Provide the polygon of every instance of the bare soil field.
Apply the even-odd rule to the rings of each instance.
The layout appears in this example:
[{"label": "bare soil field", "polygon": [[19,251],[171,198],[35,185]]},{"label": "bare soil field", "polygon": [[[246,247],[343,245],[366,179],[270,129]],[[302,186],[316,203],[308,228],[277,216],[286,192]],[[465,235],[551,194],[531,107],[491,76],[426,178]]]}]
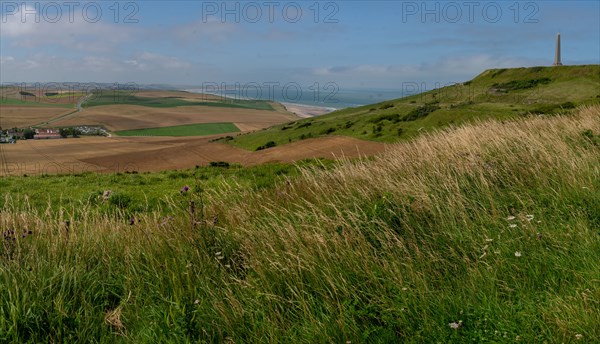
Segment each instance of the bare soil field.
[{"label": "bare soil field", "polygon": [[205,165],[213,161],[223,161],[245,165],[253,165],[271,162],[290,162],[310,158],[322,157],[327,158],[368,156],[383,152],[387,148],[384,144],[345,137],[332,136],[301,141],[283,146],[256,152],[247,151],[226,144],[209,142],[212,137],[192,138],[113,137],[109,138],[100,137],[57,140],[35,140],[21,141],[13,145],[0,145],[0,175],[47,174],[57,174],[91,172],[158,171],[162,170],[192,168],[197,165]]},{"label": "bare soil field", "polygon": [[184,100],[197,102],[200,101],[221,101],[225,98],[219,96],[207,94],[194,93],[181,91],[144,90],[144,91],[135,92],[135,96],[141,97],[152,98],[176,98]]},{"label": "bare soil field", "polygon": [[11,105],[2,105],[0,108],[0,125],[2,128],[25,127],[32,126],[39,123],[45,122],[64,115],[74,111],[74,109],[72,109],[61,107],[43,107]]},{"label": "bare soil field", "polygon": [[229,122],[233,123],[243,131],[248,131],[260,129],[274,125],[283,123],[297,119],[294,115],[275,111],[268,111],[248,109],[227,108],[196,106],[184,106],[169,108],[156,108],[133,105],[110,105],[89,108],[62,121],[58,121],[52,124],[59,126],[90,125],[101,125],[112,131],[151,128],[201,123],[220,123]]}]

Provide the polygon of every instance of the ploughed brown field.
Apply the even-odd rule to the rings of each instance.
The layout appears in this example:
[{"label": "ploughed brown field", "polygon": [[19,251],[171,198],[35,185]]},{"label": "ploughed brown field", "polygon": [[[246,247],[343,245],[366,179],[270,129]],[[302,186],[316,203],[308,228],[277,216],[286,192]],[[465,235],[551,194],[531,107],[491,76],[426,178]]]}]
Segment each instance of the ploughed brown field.
[{"label": "ploughed brown field", "polygon": [[3,128],[11,128],[16,127],[21,128],[31,126],[51,120],[65,115],[74,111],[74,108],[56,107],[39,107],[15,105],[0,105],[0,126]]},{"label": "ploughed brown field", "polygon": [[133,105],[110,105],[87,108],[83,111],[52,124],[59,126],[94,125],[101,125],[112,131],[152,128],[201,123],[217,123],[230,122],[235,124],[242,131],[256,130],[291,121],[298,118],[292,114],[275,111],[203,106],[184,106],[168,108],[156,108]]},{"label": "ploughed brown field", "polygon": [[225,144],[208,142],[214,137],[205,137],[160,138],[154,137],[91,137],[75,139],[53,140],[33,140],[21,141],[13,145],[0,145],[0,175],[47,174],[59,174],[88,172],[114,172],[135,171],[139,172],[191,168],[197,165],[205,165],[214,161],[223,161],[248,165],[253,165],[271,162],[291,162],[303,159],[321,157],[327,158],[342,157],[355,157],[376,154],[385,151],[386,145],[380,143],[364,141],[352,138],[335,136],[306,140],[257,152],[251,152]]},{"label": "ploughed brown field", "polygon": [[135,95],[139,97],[154,98],[158,98],[167,97],[196,102],[201,101],[221,101],[225,98],[215,95],[195,93],[191,93],[183,91],[172,91],[150,90],[143,90],[145,91],[136,92]]}]

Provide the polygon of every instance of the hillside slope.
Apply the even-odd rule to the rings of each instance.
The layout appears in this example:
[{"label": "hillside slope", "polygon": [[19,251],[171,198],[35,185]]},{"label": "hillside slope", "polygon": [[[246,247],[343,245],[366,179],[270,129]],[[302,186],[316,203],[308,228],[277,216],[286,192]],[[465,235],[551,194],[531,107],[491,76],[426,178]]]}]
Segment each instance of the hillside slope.
[{"label": "hillside slope", "polygon": [[523,342],[538,343],[592,342],[600,336],[600,145],[600,106],[563,116],[522,118],[514,121],[489,121],[431,134],[391,146],[389,151],[372,159],[341,161],[338,167],[303,169],[301,175],[259,190],[240,186],[230,178],[211,186],[198,174],[196,188],[164,191],[170,197],[164,211],[130,215],[121,210],[107,216],[93,203],[76,204],[68,208],[30,208],[27,204],[4,208],[0,217],[4,237],[0,252],[0,342],[174,342],[405,343]]},{"label": "hillside slope", "polygon": [[237,136],[229,143],[246,149],[253,150],[271,141],[277,146],[298,140],[325,135],[346,135],[362,139],[389,142],[412,138],[433,128],[438,128],[463,123],[470,120],[490,118],[505,119],[521,117],[530,113],[547,114],[569,111],[580,105],[600,104],[600,64],[579,66],[541,67],[487,70],[469,82],[453,85],[416,95],[372,105],[341,110],[319,117],[276,126],[250,134]]}]

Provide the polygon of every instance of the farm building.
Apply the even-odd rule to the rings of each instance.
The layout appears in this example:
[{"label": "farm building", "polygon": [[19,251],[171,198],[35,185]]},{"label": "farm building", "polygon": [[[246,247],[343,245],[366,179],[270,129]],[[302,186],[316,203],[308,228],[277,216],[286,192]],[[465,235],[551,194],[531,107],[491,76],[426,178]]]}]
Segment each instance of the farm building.
[{"label": "farm building", "polygon": [[55,129],[35,129],[35,133],[34,139],[60,139],[61,137],[59,130]]}]

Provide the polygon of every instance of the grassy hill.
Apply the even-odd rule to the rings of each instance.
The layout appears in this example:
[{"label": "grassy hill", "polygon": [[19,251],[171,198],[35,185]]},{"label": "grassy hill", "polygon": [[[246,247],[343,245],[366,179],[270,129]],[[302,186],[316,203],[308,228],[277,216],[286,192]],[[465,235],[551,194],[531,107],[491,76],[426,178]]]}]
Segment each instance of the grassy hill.
[{"label": "grassy hill", "polygon": [[[0,287],[0,342],[131,342],[138,343],[255,342],[326,343],[433,342],[453,343],[508,342],[538,343],[593,342],[600,334],[600,106],[565,115],[520,118],[513,121],[489,121],[424,135],[414,140],[392,145],[387,153],[372,159],[344,161],[324,169],[320,164],[289,170],[278,166],[228,170],[217,166],[192,171],[142,175],[38,177],[1,179],[0,185],[20,193],[34,192],[32,202],[8,202],[1,208]],[[160,192],[162,186],[168,202],[143,212],[131,212],[118,196],[102,201],[102,190],[148,194],[155,199]],[[94,197],[63,205],[56,200],[58,192]],[[293,177],[278,179],[281,171],[288,171]],[[182,183],[193,183],[190,190],[180,190]],[[255,180],[265,182],[262,188],[253,187]],[[221,172],[237,178],[219,178]]]},{"label": "grassy hill", "polygon": [[279,145],[308,138],[326,135],[344,135],[369,140],[389,142],[412,138],[431,129],[454,125],[477,119],[493,118],[500,119],[518,118],[531,113],[538,114],[552,114],[569,111],[580,105],[600,104],[600,65],[580,66],[542,67],[503,69],[496,69],[485,71],[471,81],[404,98],[356,108],[345,109],[323,116],[281,125],[250,134],[238,136],[230,143],[236,146],[251,150],[264,145],[269,142]]}]

